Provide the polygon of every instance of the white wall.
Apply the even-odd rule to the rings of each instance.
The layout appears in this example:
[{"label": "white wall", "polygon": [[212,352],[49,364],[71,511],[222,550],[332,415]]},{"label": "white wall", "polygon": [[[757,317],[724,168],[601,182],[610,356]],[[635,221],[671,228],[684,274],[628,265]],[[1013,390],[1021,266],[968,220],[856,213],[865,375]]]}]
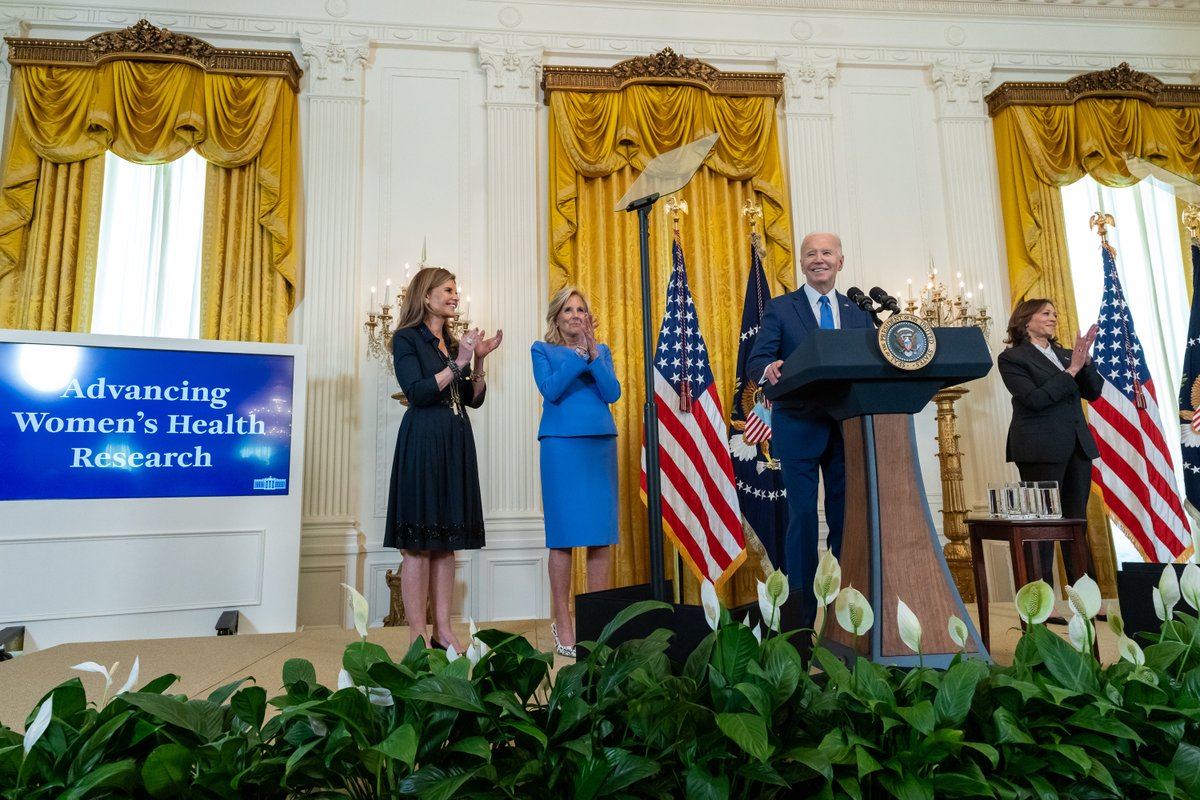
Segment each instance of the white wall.
[{"label": "white wall", "polygon": [[[384,571],[400,559],[380,546],[392,449],[402,411],[390,397],[393,379],[377,362],[366,362],[359,324],[365,316],[369,286],[401,278],[405,261],[416,267],[425,240],[430,262],[451,266],[472,299],[472,314],[485,328],[505,327],[506,342],[489,364],[490,401],[472,417],[481,455],[489,547],[459,556],[460,614],[480,620],[548,615],[536,471],[537,406],[527,364],[546,287],[546,112],[536,85],[543,64],[605,65],[668,47],[728,70],[782,71],[787,91],[780,113],[797,240],[808,229],[836,229],[846,241],[845,285],[883,285],[899,295],[909,276],[919,283],[931,257],[944,274],[963,271],[973,285],[981,282],[999,320],[990,342],[999,350],[1008,298],[992,139],[982,96],[1005,80],[1056,80],[1126,61],[1169,82],[1188,82],[1200,67],[1194,44],[1200,29],[1200,2],[1019,0],[800,0],[695,2],[440,0],[265,0],[252,7],[230,0],[163,0],[102,8],[80,3],[38,3],[0,9],[0,27],[10,34],[76,38],[132,24],[141,18],[227,46],[293,50],[302,60],[308,255],[306,291],[295,319],[296,339],[320,350],[311,354],[308,474],[301,561],[300,622],[311,625],[347,623],[337,583],[356,584],[371,600],[377,622],[387,611]],[[959,407],[968,502],[982,505],[985,485],[1016,474],[1002,459],[1009,404],[995,375],[975,383]],[[917,420],[924,477],[936,518],[940,500],[934,420],[928,411]]]}]

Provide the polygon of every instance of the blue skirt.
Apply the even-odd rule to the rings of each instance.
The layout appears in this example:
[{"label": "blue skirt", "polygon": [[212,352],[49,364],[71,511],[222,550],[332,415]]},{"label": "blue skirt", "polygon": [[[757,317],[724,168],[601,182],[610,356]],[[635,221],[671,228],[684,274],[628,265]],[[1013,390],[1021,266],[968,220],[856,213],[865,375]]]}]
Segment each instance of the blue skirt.
[{"label": "blue skirt", "polygon": [[617,492],[618,488],[616,436],[593,436],[589,437],[543,437],[540,442],[540,457],[543,507],[547,548],[561,548],[612,545],[618,542]]}]

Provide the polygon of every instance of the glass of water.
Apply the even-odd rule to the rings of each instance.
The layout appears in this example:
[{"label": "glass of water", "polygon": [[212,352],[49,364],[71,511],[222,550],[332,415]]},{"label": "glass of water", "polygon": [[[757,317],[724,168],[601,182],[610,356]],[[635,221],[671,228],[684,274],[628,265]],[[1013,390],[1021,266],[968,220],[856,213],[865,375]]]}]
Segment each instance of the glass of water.
[{"label": "glass of water", "polygon": [[1057,481],[1038,481],[1035,485],[1039,500],[1040,510],[1044,518],[1059,519],[1063,517],[1059,486]]}]

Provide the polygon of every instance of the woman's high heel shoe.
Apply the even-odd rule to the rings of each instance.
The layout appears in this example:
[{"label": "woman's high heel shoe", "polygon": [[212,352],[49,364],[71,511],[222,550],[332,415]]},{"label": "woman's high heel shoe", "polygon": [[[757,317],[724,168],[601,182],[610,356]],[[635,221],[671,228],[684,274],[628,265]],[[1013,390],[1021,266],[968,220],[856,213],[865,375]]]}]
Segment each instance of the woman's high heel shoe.
[{"label": "woman's high heel shoe", "polygon": [[550,625],[550,630],[554,640],[557,654],[569,658],[577,658],[577,653],[576,646],[572,645],[571,646],[563,645],[559,640],[556,623],[552,622]]}]

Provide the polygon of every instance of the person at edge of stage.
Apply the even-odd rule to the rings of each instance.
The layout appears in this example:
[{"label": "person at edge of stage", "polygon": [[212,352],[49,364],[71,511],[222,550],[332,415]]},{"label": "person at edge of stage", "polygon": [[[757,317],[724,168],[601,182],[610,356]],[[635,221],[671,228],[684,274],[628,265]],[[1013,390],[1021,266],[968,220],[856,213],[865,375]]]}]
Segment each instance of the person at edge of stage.
[{"label": "person at edge of stage", "polygon": [[[1045,298],[1025,299],[1015,307],[1008,323],[1008,348],[997,357],[998,371],[1012,399],[1013,412],[1006,443],[1006,460],[1016,464],[1022,481],[1056,481],[1059,486],[1062,511],[1065,518],[1085,520],[1092,478],[1092,462],[1100,453],[1084,416],[1081,400],[1095,401],[1101,395],[1103,379],[1092,362],[1091,349],[1099,329],[1095,323],[1083,335],[1077,332],[1071,349],[1060,346],[1056,335],[1059,316],[1053,303]],[[1052,584],[1053,542],[1037,543],[1042,574],[1030,574],[1031,581],[1041,578]],[[1070,559],[1064,559],[1069,584],[1082,576],[1075,575]],[[1090,550],[1086,555],[1089,572],[1093,572]]]},{"label": "person at edge of stage", "polygon": [[609,587],[612,546],[618,542],[618,481],[616,428],[610,407],[622,394],[609,347],[596,341],[595,323],[583,292],[569,285],[555,293],[548,306],[544,339],[531,346],[534,379],[543,401],[539,430],[541,483],[553,616],[551,630],[558,655],[576,657],[576,631],[570,608],[572,552],[575,547],[586,547],[587,591],[598,591]]},{"label": "person at edge of stage", "polygon": [[[845,476],[844,447],[840,424],[822,408],[801,400],[780,400],[772,403],[772,432],[773,454],[780,462],[783,482],[787,493],[789,520],[785,539],[783,564],[775,566],[787,573],[790,585],[803,601],[801,627],[813,627],[817,606],[811,592],[818,560],[818,485],[823,479],[825,517],[828,530],[827,545],[836,557],[840,554],[845,508]],[[747,365],[747,375],[761,377],[760,382],[773,385],[780,380],[784,359],[818,329],[873,328],[870,315],[835,289],[837,276],[845,264],[840,237],[832,233],[810,233],[802,240],[799,263],[806,282],[798,289],[772,299],[766,306],[758,336]]]},{"label": "person at edge of stage", "polygon": [[[455,276],[441,267],[425,267],[413,276],[402,304],[391,344],[395,375],[408,403],[398,432],[390,485],[384,545],[402,549],[402,597],[412,643],[422,637],[431,648],[465,650],[451,627],[456,550],[479,549],[486,543],[475,442],[465,408],[480,408],[486,395],[484,360],[502,342],[502,330],[489,339],[481,329],[470,329],[458,341],[450,325],[457,313],[459,298]],[[433,631],[427,636],[428,604],[432,603]]]}]

